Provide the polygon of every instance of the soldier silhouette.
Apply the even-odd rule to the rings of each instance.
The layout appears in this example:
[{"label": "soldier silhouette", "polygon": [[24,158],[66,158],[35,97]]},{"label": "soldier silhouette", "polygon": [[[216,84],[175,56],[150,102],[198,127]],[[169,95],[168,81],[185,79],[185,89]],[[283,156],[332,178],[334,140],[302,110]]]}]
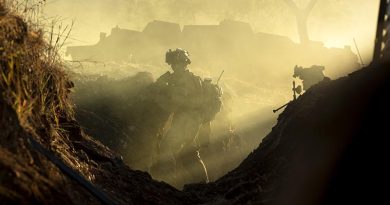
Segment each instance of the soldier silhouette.
[{"label": "soldier silhouette", "polygon": [[154,167],[158,169],[157,177],[174,185],[180,188],[184,183],[193,182],[208,182],[207,169],[200,156],[200,145],[198,136],[201,126],[208,126],[213,119],[215,114],[219,112],[222,104],[220,98],[222,94],[221,90],[218,85],[212,84],[209,79],[204,81],[199,77],[190,72],[187,66],[191,63],[188,52],[179,48],[174,50],[169,50],[166,54],[166,63],[171,66],[173,72],[167,72],[158,78],[154,84],[155,100],[158,105],[170,113],[170,125],[165,136],[163,136],[159,144],[160,152],[159,160]]}]

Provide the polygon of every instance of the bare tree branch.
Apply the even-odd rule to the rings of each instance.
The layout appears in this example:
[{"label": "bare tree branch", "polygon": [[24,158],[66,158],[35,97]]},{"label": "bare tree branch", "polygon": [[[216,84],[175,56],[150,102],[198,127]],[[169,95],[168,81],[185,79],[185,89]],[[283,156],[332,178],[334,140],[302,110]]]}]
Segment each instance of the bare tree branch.
[{"label": "bare tree branch", "polygon": [[298,7],[292,0],[284,0],[287,5],[292,9],[294,13],[298,13],[300,9]]},{"label": "bare tree branch", "polygon": [[311,0],[305,9],[304,8],[304,13],[307,15],[309,15],[312,10],[316,4],[318,0]]},{"label": "bare tree branch", "polygon": [[311,0],[308,4],[304,9],[300,9],[293,0],[284,0],[287,5],[292,9],[295,14],[297,26],[297,29],[300,40],[301,43],[304,44],[308,43],[310,41],[307,29],[307,20],[310,13],[316,4],[318,0]]}]

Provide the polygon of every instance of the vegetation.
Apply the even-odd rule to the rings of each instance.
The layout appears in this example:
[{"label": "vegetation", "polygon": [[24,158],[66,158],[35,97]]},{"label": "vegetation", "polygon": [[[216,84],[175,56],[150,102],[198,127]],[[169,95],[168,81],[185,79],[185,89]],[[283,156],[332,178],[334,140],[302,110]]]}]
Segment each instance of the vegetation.
[{"label": "vegetation", "polygon": [[73,118],[73,111],[72,106],[68,98],[69,92],[72,85],[63,70],[63,66],[58,51],[64,41],[61,35],[53,36],[52,30],[49,43],[44,40],[44,33],[43,29],[38,27],[36,14],[35,12],[44,1],[31,2],[29,1],[1,1],[0,12],[0,87],[2,98],[8,104],[15,110],[21,125],[32,133],[37,133],[41,132],[61,134],[60,124]]},{"label": "vegetation", "polygon": [[[29,150],[27,139],[22,136],[27,134],[39,141],[43,146],[52,151],[71,167],[78,171],[87,178],[91,178],[90,167],[87,163],[78,159],[77,150],[70,144],[70,139],[81,137],[81,132],[74,118],[74,112],[69,96],[73,84],[68,78],[64,70],[64,65],[58,53],[65,40],[70,28],[66,27],[60,31],[59,35],[55,35],[56,30],[62,28],[52,23],[50,32],[44,31],[37,12],[44,1],[20,1],[0,0],[0,125],[1,123],[0,142],[1,162],[6,162],[5,167],[19,163],[24,165],[17,168],[22,172],[34,172],[39,169],[43,173],[47,172],[52,180],[59,180],[58,171],[53,171],[53,165],[41,159],[34,158],[34,153]],[[7,177],[1,181],[0,190],[17,189],[12,177]],[[37,197],[43,196],[42,190],[35,189],[31,192]],[[34,186],[41,186],[36,184],[39,180],[28,182]],[[8,172],[12,175],[18,171],[12,169]],[[22,163],[27,160],[27,167]],[[5,197],[7,193],[0,191]],[[77,130],[78,134],[71,134]],[[19,176],[26,177],[18,172]]]}]

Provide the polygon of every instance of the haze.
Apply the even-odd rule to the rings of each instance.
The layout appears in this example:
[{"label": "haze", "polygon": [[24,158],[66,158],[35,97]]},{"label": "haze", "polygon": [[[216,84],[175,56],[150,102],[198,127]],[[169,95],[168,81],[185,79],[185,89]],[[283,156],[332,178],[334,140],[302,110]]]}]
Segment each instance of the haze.
[{"label": "haze", "polygon": [[[361,67],[353,39],[355,39],[365,65],[371,62],[379,3],[379,0],[318,0],[308,17],[307,26],[310,44],[300,44],[301,39],[297,30],[296,16],[285,0],[81,0],[54,0],[47,3],[43,11],[45,17],[49,19],[53,18],[62,19],[64,24],[70,24],[73,19],[75,23],[66,46],[95,45],[81,50],[77,47],[72,49],[78,54],[82,53],[81,61],[89,56],[100,55],[101,64],[84,64],[78,71],[86,78],[76,82],[76,90],[80,84],[86,88],[81,92],[76,92],[76,105],[90,109],[100,106],[101,101],[96,99],[109,93],[120,100],[124,97],[133,100],[128,91],[133,83],[129,77],[145,71],[151,74],[150,83],[171,68],[164,63],[165,51],[173,46],[182,46],[190,52],[192,63],[189,70],[202,77],[211,77],[216,81],[222,70],[226,71],[219,85],[225,90],[225,104],[229,111],[216,119],[214,140],[218,142],[225,136],[227,120],[246,141],[243,150],[221,160],[219,152],[208,156],[210,162],[216,162],[212,178],[215,179],[234,168],[250,152],[259,145],[262,138],[270,131],[278,116],[272,110],[290,101],[292,97],[292,74],[294,65],[309,67],[313,65],[325,65],[325,74],[334,80],[354,71]],[[147,25],[154,20],[176,23],[183,27],[187,25],[216,25],[210,28],[213,32],[191,35],[195,31],[187,28],[173,44],[160,44],[150,41],[148,34],[142,32]],[[103,104],[117,117],[127,118],[130,110],[123,111],[114,98],[110,99],[110,104]],[[141,158],[130,163],[136,168],[148,170],[147,160]],[[173,37],[158,33],[159,29],[151,31],[155,38],[168,39]],[[135,147],[136,153],[140,153],[144,150],[150,150],[150,143],[143,146]],[[311,0],[295,0],[298,7],[304,8]],[[90,76],[108,76],[109,80],[97,77],[92,82],[84,84]],[[126,148],[130,157],[135,155],[133,149]],[[114,61],[113,57],[125,56],[127,58]],[[72,72],[76,72],[79,66],[71,65]],[[106,32],[107,36],[103,35],[99,42],[100,32]],[[245,30],[248,26],[239,22],[248,23],[252,29]],[[96,94],[95,98],[88,97],[91,93]],[[241,34],[238,28],[244,28]],[[121,38],[120,32],[126,33]],[[97,129],[100,136],[102,130]]]},{"label": "haze", "polygon": [[[155,0],[54,0],[48,2],[44,10],[45,15],[49,17],[61,17],[65,23],[70,23],[73,18],[76,22],[68,45],[81,45],[97,43],[99,36],[99,32],[103,31],[109,33],[110,29],[117,25],[122,28],[142,30],[149,21],[156,20],[168,21],[183,25],[192,24],[216,24],[225,19],[249,22],[255,31],[286,36],[298,43],[298,38],[294,15],[283,0]],[[356,53],[352,38],[355,38],[363,57],[364,62],[371,61],[379,1],[377,0],[319,0],[313,9],[308,19],[308,32],[311,40],[324,42],[327,47],[342,47],[349,44]],[[310,0],[295,0],[298,6],[304,7]]]}]

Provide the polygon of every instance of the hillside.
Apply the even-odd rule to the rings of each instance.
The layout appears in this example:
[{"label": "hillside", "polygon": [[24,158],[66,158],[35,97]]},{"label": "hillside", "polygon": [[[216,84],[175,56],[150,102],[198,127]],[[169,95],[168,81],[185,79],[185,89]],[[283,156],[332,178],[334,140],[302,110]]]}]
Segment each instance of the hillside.
[{"label": "hillside", "polygon": [[220,204],[230,203],[235,204],[327,204],[355,204],[359,203],[374,204],[384,198],[384,190],[378,187],[386,177],[384,165],[385,158],[387,125],[385,118],[390,114],[389,103],[390,73],[389,64],[371,66],[337,80],[319,83],[289,105],[279,117],[278,122],[264,139],[258,148],[253,152],[241,163],[239,167],[215,182],[207,185],[189,185],[185,191],[192,193],[199,198],[201,202],[210,201]]}]

